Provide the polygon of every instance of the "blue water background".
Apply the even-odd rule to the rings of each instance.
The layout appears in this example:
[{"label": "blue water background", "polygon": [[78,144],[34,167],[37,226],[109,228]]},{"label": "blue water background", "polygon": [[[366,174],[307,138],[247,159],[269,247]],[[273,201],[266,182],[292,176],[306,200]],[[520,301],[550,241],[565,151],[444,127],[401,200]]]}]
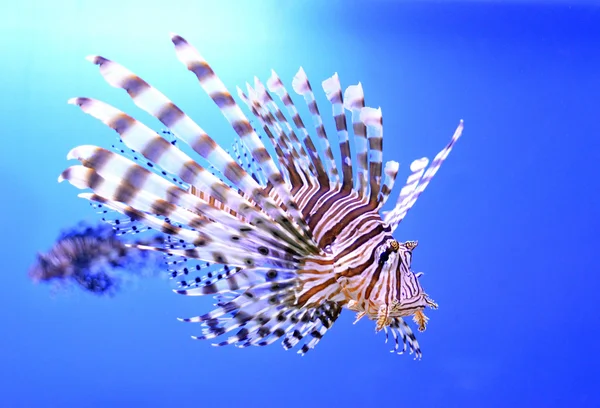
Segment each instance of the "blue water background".
[{"label": "blue water background", "polygon": [[[3,266],[0,281],[0,407],[67,407],[130,406],[175,407],[263,406],[534,407],[600,407],[599,309],[600,107],[600,8],[597,2],[521,2],[291,1],[218,1],[72,1],[11,1],[0,6],[0,117],[4,142],[0,155]],[[207,302],[173,294],[166,279],[149,279],[109,300],[76,290],[53,294],[48,285],[34,285],[25,274],[37,251],[49,249],[60,229],[95,216],[73,187],[55,181],[67,164],[66,153],[79,144],[111,145],[116,134],[65,101],[72,96],[88,96],[107,101],[159,129],[159,123],[137,109],[124,93],[107,85],[85,55],[99,54],[122,63],[171,97],[220,143],[229,146],[235,135],[193,76],[176,60],[168,33],[179,32],[198,48],[232,91],[257,75],[265,81],[273,67],[288,86],[298,67],[303,66],[316,88],[324,117],[330,110],[318,84],[337,71],[344,87],[362,81],[368,105],[383,108],[385,130],[384,159],[401,161],[400,179],[406,178],[409,161],[424,156],[432,157],[447,143],[460,118],[465,120],[465,133],[432,183],[397,231],[398,240],[419,239],[413,265],[426,273],[421,282],[439,304],[425,333],[417,335],[424,353],[422,361],[387,353],[391,347],[366,319],[353,327],[354,314],[345,312],[316,349],[302,358],[276,344],[267,348],[216,348],[190,339],[200,328],[175,320],[208,311]]]}]

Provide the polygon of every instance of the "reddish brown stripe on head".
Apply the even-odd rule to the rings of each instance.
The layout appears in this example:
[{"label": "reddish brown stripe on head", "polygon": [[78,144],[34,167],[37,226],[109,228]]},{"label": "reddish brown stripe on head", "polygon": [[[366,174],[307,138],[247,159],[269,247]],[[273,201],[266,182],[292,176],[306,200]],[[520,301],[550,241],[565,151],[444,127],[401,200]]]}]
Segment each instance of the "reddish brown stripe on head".
[{"label": "reddish brown stripe on head", "polygon": [[177,123],[178,120],[182,118],[185,114],[176,106],[172,103],[168,103],[161,108],[161,110],[155,115],[159,120],[168,127],[170,127]]},{"label": "reddish brown stripe on head", "polygon": [[365,291],[365,296],[364,294],[365,299],[369,299],[372,292],[376,283],[377,283],[381,275],[383,267],[383,264],[378,263],[376,269],[372,275],[368,285]]},{"label": "reddish brown stripe on head", "polygon": [[203,135],[199,135],[195,142],[193,143],[192,148],[203,157],[206,158],[216,149],[217,145],[215,141],[211,137],[206,134],[201,134]]}]

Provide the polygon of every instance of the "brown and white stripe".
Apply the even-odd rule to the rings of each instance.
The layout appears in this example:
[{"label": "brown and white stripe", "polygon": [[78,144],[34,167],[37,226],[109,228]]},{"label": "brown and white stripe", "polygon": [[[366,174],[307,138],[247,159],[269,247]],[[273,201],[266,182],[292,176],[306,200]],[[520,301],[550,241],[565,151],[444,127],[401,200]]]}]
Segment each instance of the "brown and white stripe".
[{"label": "brown and white stripe", "polygon": [[343,179],[342,184],[342,191],[349,192],[353,187],[353,172],[352,161],[345,111],[343,105],[343,99],[341,85],[337,73],[330,78],[322,82],[322,86],[325,93],[332,106],[332,112],[335,123],[338,136],[341,158]]},{"label": "brown and white stripe", "polygon": [[327,167],[330,181],[336,187],[339,182],[339,175],[335,161],[322,119],[309,81],[302,67],[294,77],[292,82],[292,86],[295,92],[303,96],[308,107],[309,112],[312,116],[317,135],[321,141],[324,152],[325,159],[325,163]]},{"label": "brown and white stripe", "polygon": [[282,82],[276,73],[273,70],[271,76],[267,82],[267,86],[270,91],[276,93],[288,111],[296,128],[301,132],[303,139],[302,139],[312,163],[315,167],[319,184],[323,187],[328,188],[331,182],[312,139],[306,128],[303,120],[300,115],[289,94]]},{"label": "brown and white stripe", "polygon": [[267,107],[273,112],[280,126],[283,126],[284,133],[288,136],[292,143],[290,143],[298,156],[299,166],[304,169],[308,169],[307,174],[309,177],[309,181],[312,185],[316,183],[316,177],[317,173],[315,168],[302,144],[295,133],[287,119],[263,84],[255,76],[255,87],[258,93],[263,97]]},{"label": "brown and white stripe", "polygon": [[375,109],[366,107],[361,110],[360,116],[361,120],[367,127],[367,134],[369,145],[369,155],[370,195],[369,200],[371,205],[376,206],[381,184],[383,151],[383,130],[381,109]]},{"label": "brown and white stripe", "polygon": [[364,94],[361,83],[347,88],[344,93],[344,108],[352,113],[352,118],[354,139],[356,154],[357,178],[356,189],[361,197],[365,196],[367,191],[368,165],[368,151],[366,127],[360,116],[361,111],[365,106]]}]

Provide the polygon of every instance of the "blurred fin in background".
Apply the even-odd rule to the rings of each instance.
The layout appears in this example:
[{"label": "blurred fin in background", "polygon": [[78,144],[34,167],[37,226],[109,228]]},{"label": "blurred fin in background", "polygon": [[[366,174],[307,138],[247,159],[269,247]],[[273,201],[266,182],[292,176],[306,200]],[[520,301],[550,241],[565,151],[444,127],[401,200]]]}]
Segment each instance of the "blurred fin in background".
[{"label": "blurred fin in background", "polygon": [[63,230],[51,249],[44,253],[38,253],[36,261],[29,271],[29,277],[35,282],[41,282],[53,284],[57,287],[76,285],[87,291],[97,295],[115,295],[125,283],[139,279],[157,276],[159,272],[165,270],[163,254],[151,251],[143,251],[136,248],[129,247],[128,243],[151,245],[162,243],[164,239],[162,235],[151,236],[145,239],[128,240],[128,235],[123,234],[108,223],[103,222],[93,225],[82,222],[75,226]]}]

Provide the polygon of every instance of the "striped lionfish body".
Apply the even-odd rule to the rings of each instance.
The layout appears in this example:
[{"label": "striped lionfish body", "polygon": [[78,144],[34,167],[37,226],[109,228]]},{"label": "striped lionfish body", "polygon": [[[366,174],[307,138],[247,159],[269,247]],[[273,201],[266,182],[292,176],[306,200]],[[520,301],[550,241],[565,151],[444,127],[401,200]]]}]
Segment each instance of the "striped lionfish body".
[{"label": "striped lionfish body", "polygon": [[[118,132],[123,143],[138,155],[134,160],[96,146],[79,146],[68,154],[82,163],[68,168],[59,176],[79,188],[93,190],[81,196],[105,205],[166,235],[165,246],[134,243],[133,248],[165,252],[170,259],[172,277],[184,277],[177,292],[186,295],[214,295],[218,301],[213,311],[183,321],[202,323],[203,330],[198,339],[223,338],[217,345],[235,344],[240,347],[268,345],[282,338],[286,350],[302,343],[298,352],[303,354],[314,347],[345,308],[376,321],[376,330],[391,331],[396,341],[395,351],[409,350],[420,356],[419,344],[403,317],[412,316],[423,331],[427,321],[422,309],[437,306],[423,290],[410,264],[416,241],[401,243],[393,238],[393,232],[431,180],[461,134],[462,120],[449,144],[436,157],[429,167],[426,158],[411,163],[411,173],[393,210],[381,215],[379,211],[390,195],[399,166],[395,161],[382,165],[383,132],[381,110],[365,107],[361,83],[342,90],[337,74],[321,83],[333,111],[342,166],[338,169],[311,86],[302,68],[294,77],[292,87],[307,103],[317,137],[307,128],[285,86],[274,71],[265,86],[257,78],[245,93],[238,88],[239,96],[269,140],[273,156],[234,99],[201,55],[179,35],[171,36],[178,59],[193,73],[240,138],[234,145],[235,159],[162,93],[125,68],[103,57],[90,57],[110,85],[125,90],[137,106],[159,119],[177,139],[171,142],[132,117],[98,100],[78,98],[69,101]],[[189,278],[191,269],[200,270],[208,266],[214,269],[203,277]],[[352,161],[346,111],[351,119],[355,157]],[[315,141],[321,144],[322,155],[318,152]]]}]

